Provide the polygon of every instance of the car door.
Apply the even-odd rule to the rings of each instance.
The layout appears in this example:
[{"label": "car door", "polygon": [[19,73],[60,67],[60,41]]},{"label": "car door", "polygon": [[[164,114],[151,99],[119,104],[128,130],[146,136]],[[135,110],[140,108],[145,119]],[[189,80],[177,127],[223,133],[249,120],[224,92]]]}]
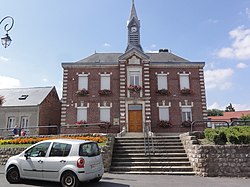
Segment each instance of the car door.
[{"label": "car door", "polygon": [[25,152],[24,156],[20,158],[21,160],[21,175],[23,178],[34,179],[42,179],[43,177],[43,169],[44,159],[48,151],[48,149],[51,143],[49,142],[45,142],[38,144],[29,149]]},{"label": "car door", "polygon": [[72,146],[71,144],[56,142],[55,141],[52,145],[50,152],[46,158],[45,157],[43,168],[43,177],[48,180],[56,181],[58,179],[60,171],[67,163],[68,165],[68,157],[67,157],[69,154]]}]

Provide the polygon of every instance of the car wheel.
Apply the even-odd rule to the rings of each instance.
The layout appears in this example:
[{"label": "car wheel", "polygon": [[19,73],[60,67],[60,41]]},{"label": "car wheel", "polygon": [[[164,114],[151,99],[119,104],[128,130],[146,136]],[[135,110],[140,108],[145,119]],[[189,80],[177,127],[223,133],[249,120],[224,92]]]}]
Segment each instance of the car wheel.
[{"label": "car wheel", "polygon": [[10,183],[16,183],[20,182],[20,176],[18,168],[14,166],[10,167],[7,171],[6,176],[7,181]]},{"label": "car wheel", "polygon": [[60,180],[61,183],[61,186],[64,187],[78,187],[79,185],[79,181],[76,175],[72,172],[69,171],[64,173],[63,174],[61,178],[61,182]]},{"label": "car wheel", "polygon": [[91,180],[90,181],[90,182],[95,183],[99,182],[102,178],[102,176],[95,178]]}]

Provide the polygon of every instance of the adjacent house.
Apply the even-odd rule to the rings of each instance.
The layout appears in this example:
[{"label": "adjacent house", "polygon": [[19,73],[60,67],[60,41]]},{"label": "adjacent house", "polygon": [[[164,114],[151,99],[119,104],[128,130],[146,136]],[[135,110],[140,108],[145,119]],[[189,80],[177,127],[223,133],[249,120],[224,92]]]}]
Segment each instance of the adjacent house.
[{"label": "adjacent house", "polygon": [[[197,120],[207,120],[206,99],[204,81],[204,62],[193,62],[179,56],[166,49],[161,49],[156,53],[150,53],[144,52],[140,38],[140,29],[141,25],[133,2],[127,27],[128,37],[128,43],[125,51],[121,53],[95,53],[81,60],[74,62],[66,62],[62,63],[63,71],[63,87],[61,121],[62,126],[83,122],[92,123],[107,122],[111,124],[107,132],[117,133],[124,129],[128,132],[144,132],[146,127],[150,128],[154,132],[184,132],[190,130],[185,127],[186,122]],[[103,132],[102,128],[94,127],[90,126],[85,128],[64,128],[63,133],[88,132]]]},{"label": "adjacent house", "polygon": [[[0,135],[10,135],[15,127],[26,130],[28,133],[37,134],[53,134],[57,133],[57,128],[42,128],[42,126],[59,126],[60,124],[61,103],[56,90],[55,87],[35,87],[31,88],[22,88],[0,89]],[[39,126],[39,128],[35,127]]]}]

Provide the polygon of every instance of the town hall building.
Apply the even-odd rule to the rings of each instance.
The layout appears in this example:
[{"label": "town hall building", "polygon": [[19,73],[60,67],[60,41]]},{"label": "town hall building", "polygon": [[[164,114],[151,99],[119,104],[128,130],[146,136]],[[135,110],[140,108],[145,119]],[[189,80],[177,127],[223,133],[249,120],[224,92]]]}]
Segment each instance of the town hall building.
[{"label": "town hall building", "polygon": [[[138,18],[135,6],[133,1],[127,28],[128,36],[128,43],[125,51],[121,53],[95,53],[83,59],[76,62],[66,63],[62,63],[63,71],[63,88],[61,116],[61,126],[83,123],[92,124],[103,122],[110,123],[106,132],[113,133],[117,133],[124,129],[128,132],[144,132],[146,126],[150,128],[152,132],[182,132],[189,131],[188,124],[192,121],[207,119],[206,101],[204,79],[204,62],[193,62],[185,59],[174,54],[168,49],[160,49],[158,53],[146,53],[143,49],[140,38],[140,21]],[[64,133],[86,132],[103,132],[102,126],[89,126],[82,128],[61,128]]]}]

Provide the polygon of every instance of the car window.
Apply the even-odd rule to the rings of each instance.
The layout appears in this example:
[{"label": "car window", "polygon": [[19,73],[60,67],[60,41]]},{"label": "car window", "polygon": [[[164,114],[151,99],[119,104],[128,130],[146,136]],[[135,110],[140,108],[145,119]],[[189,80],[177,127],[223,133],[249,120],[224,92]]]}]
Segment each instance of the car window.
[{"label": "car window", "polygon": [[100,150],[98,144],[94,142],[90,142],[90,143],[81,144],[79,148],[79,156],[95,156],[100,155]]},{"label": "car window", "polygon": [[30,149],[26,151],[26,155],[28,155],[30,157],[45,157],[46,154],[51,142],[44,142],[46,143],[41,143],[37,145],[36,145]]},{"label": "car window", "polygon": [[54,142],[51,149],[49,156],[52,157],[64,157],[69,155],[71,148],[71,144],[62,143],[56,142]]}]

